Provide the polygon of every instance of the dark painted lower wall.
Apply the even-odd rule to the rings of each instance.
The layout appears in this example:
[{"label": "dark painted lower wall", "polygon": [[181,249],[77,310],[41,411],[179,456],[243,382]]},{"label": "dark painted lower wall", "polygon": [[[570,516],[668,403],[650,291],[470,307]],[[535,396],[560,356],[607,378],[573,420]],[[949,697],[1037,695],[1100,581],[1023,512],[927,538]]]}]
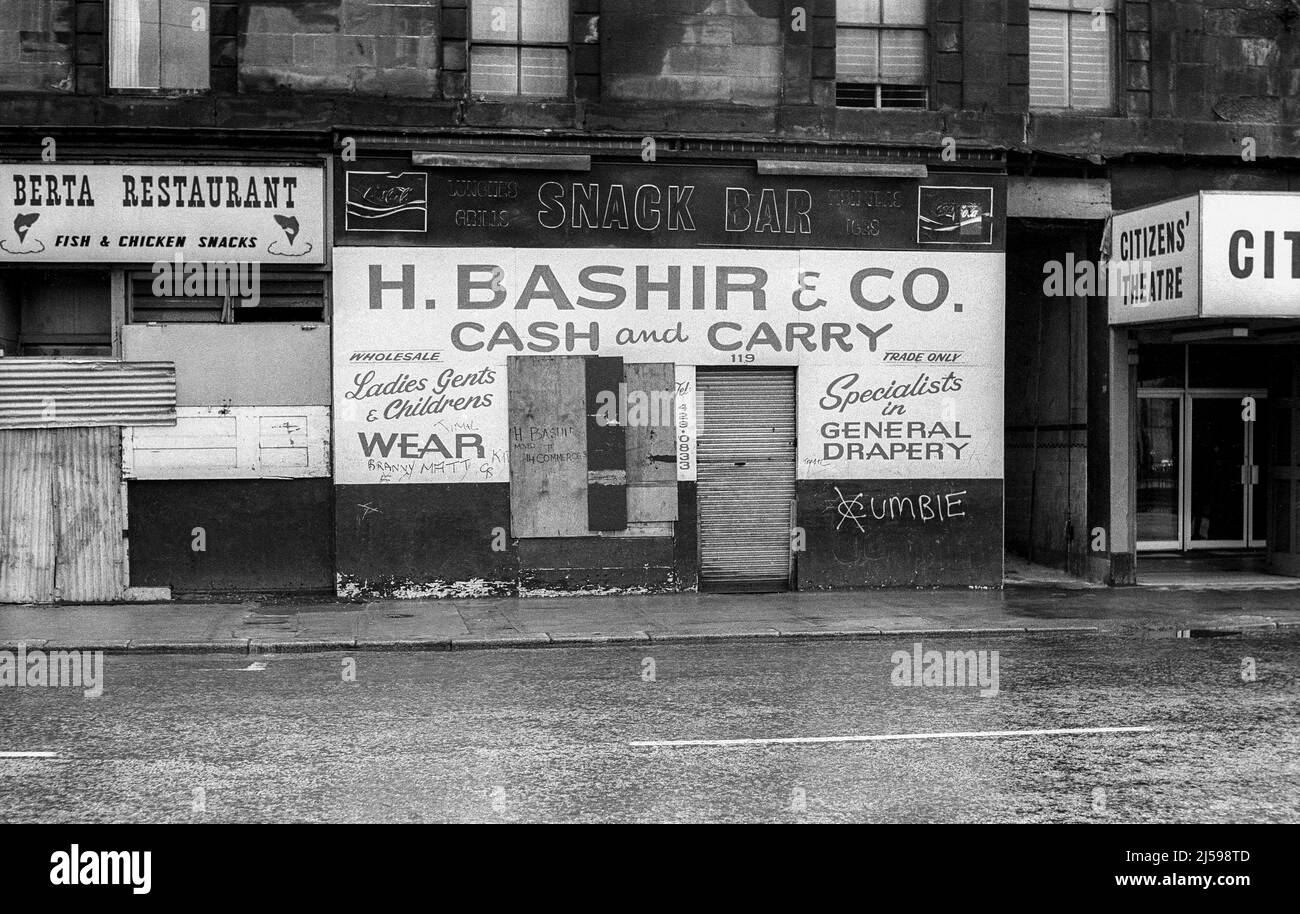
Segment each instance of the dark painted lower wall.
[{"label": "dark painted lower wall", "polygon": [[[358,598],[499,596],[542,591],[649,592],[696,589],[699,570],[695,483],[678,486],[679,516],[674,537],[631,537],[609,536],[512,539],[509,535],[509,484],[475,484],[399,486],[339,486],[334,489],[339,595]],[[1003,490],[1002,480],[843,481],[798,483],[799,523],[805,532],[805,549],[796,555],[797,589],[963,586],[1002,586]]]},{"label": "dark painted lower wall", "polygon": [[504,483],[406,486],[354,485],[335,487],[338,592],[341,596],[363,598],[390,596],[426,598],[508,595],[540,591],[660,591],[677,589],[677,559],[673,537],[627,537],[611,536],[511,539],[509,485]]},{"label": "dark painted lower wall", "polygon": [[677,590],[674,580],[674,541],[672,537],[591,537],[523,539],[519,541],[521,589],[526,591],[543,590],[605,591],[609,590],[642,591]]},{"label": "dark painted lower wall", "polygon": [[334,487],[339,595],[364,597],[392,595],[418,597],[502,595],[513,591],[519,572],[519,556],[514,540],[510,539],[509,483],[467,484],[446,485],[344,485]]},{"label": "dark painted lower wall", "polygon": [[806,535],[805,550],[796,555],[797,587],[801,590],[896,587],[978,586],[1001,587],[1003,578],[1003,485],[1001,480],[947,480],[865,480],[799,481],[797,489],[799,523]]},{"label": "dark painted lower wall", "polygon": [[688,591],[695,590],[698,586],[700,566],[698,551],[697,483],[693,481],[678,482],[678,510],[677,535],[675,539],[675,578],[679,589]]},{"label": "dark painted lower wall", "polygon": [[329,479],[298,480],[130,481],[128,487],[130,581],[133,586],[170,587],[174,593],[327,591],[333,589],[332,485]]}]

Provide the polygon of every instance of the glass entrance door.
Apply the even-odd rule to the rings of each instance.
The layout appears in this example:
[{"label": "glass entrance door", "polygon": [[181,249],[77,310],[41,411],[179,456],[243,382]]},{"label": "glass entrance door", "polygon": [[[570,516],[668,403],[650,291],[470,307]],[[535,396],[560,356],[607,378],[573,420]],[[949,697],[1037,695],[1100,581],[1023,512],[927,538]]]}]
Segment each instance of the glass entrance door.
[{"label": "glass entrance door", "polygon": [[1141,548],[1157,550],[1182,549],[1182,468],[1181,455],[1183,432],[1183,397],[1178,395],[1141,396],[1139,400],[1137,468],[1136,472],[1137,538]]},{"label": "glass entrance door", "polygon": [[1253,508],[1252,488],[1258,481],[1258,471],[1253,462],[1253,422],[1243,421],[1242,396],[1190,395],[1190,416],[1187,448],[1190,479],[1184,535],[1186,549],[1245,547],[1250,541],[1249,523]]},{"label": "glass entrance door", "polygon": [[1264,546],[1267,521],[1264,490],[1255,453],[1255,421],[1248,420],[1243,400],[1254,396],[1257,416],[1263,412],[1262,391],[1190,391],[1150,390],[1139,393],[1136,482],[1138,546],[1143,550],[1183,550]]}]

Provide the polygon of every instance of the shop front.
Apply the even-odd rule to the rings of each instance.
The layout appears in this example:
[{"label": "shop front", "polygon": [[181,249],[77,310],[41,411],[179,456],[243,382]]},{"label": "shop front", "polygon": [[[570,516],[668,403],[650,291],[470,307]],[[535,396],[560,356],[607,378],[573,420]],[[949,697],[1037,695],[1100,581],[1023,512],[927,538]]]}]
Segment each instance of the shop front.
[{"label": "shop front", "polygon": [[1300,223],[1294,218],[1300,194],[1205,192],[1114,216],[1111,234],[1112,266],[1110,319],[1118,340],[1135,356],[1132,414],[1133,485],[1131,495],[1139,575],[1172,556],[1208,570],[1260,570],[1295,576],[1298,570],[1295,414],[1300,352]]},{"label": "shop front", "polygon": [[325,190],[320,160],[253,164],[121,160],[95,163],[17,163],[0,165],[0,549],[0,602],[99,601],[166,597],[177,592],[329,590],[332,581],[331,526],[329,447],[329,352],[326,296]]},{"label": "shop front", "polygon": [[511,169],[424,166],[393,158],[342,163],[336,175],[333,294],[333,435],[337,591],[344,597],[813,589],[890,586],[1001,585],[1003,515],[1004,178],[991,174],[935,173],[923,178],[784,175],[749,165],[654,165],[595,162],[556,156],[556,165]]}]

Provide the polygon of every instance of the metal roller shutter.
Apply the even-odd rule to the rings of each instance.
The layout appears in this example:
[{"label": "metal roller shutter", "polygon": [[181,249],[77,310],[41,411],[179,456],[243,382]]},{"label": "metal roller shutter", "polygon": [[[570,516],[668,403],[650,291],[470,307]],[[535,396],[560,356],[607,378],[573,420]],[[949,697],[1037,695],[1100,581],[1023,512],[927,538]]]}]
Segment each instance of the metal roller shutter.
[{"label": "metal roller shutter", "polygon": [[790,534],[795,493],[795,375],[791,369],[701,369],[697,369],[698,449],[698,506],[700,533],[701,589],[743,591],[782,590],[789,587],[791,574]]}]

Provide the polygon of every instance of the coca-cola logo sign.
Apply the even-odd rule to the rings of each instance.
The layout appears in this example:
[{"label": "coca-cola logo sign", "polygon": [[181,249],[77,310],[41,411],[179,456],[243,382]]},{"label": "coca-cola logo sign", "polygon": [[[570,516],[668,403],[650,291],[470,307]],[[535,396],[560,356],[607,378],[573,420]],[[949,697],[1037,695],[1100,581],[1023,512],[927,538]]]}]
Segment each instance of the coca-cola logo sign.
[{"label": "coca-cola logo sign", "polygon": [[394,173],[357,171],[346,173],[346,194],[345,225],[347,231],[370,232],[426,232],[428,219],[428,175],[417,172]]}]

